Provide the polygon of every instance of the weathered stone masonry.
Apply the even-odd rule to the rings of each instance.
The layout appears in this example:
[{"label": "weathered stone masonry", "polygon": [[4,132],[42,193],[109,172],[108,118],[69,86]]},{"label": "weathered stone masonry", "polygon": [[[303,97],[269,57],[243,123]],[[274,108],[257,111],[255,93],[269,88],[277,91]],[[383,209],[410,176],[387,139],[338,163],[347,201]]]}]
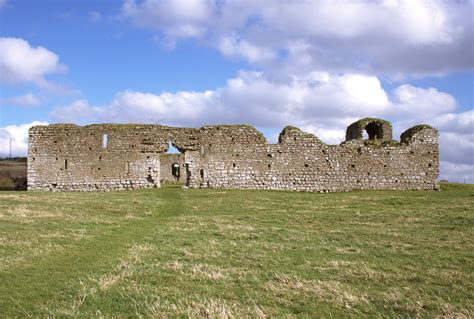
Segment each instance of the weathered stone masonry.
[{"label": "weathered stone masonry", "polygon": [[[400,142],[393,141],[391,124],[384,120],[369,118],[352,123],[347,129],[346,141],[338,145],[326,145],[315,136],[290,126],[283,128],[277,144],[268,144],[263,135],[251,126],[241,125],[206,126],[199,128],[178,128],[155,125],[132,125],[110,124],[80,126],[65,124],[32,127],[29,133],[28,190],[61,191],[85,191],[133,189],[160,186],[160,181],[174,181],[177,176],[171,165],[179,164],[179,181],[193,188],[280,189],[302,191],[327,192],[366,189],[393,189],[408,190],[437,189],[437,179],[439,170],[438,149],[438,130],[426,125],[418,125],[402,133]],[[182,152],[182,156],[165,154],[170,142]],[[367,132],[369,139],[363,140],[363,131]]]},{"label": "weathered stone masonry", "polygon": [[160,159],[160,182],[167,182],[176,183],[185,182],[186,180],[185,168],[186,168],[185,164],[184,155],[182,154],[161,154]]}]

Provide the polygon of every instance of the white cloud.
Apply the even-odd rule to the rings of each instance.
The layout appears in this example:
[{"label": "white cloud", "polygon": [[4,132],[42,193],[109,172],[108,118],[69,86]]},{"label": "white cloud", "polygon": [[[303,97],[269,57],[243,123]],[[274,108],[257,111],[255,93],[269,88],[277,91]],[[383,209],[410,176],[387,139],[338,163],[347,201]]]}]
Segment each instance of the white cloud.
[{"label": "white cloud", "polygon": [[[440,142],[440,151],[442,159],[449,162],[459,164],[474,164],[474,132],[468,135],[463,135],[451,132],[441,131]],[[473,172],[474,175],[474,169]]]},{"label": "white cloud", "polygon": [[370,34],[384,34],[392,38],[398,38],[406,42],[418,44],[431,43],[442,43],[451,41],[455,33],[450,23],[448,13],[439,1],[421,1],[411,0],[409,1],[354,1],[350,2],[316,1],[279,1],[277,5],[269,8],[261,7],[262,15],[265,21],[272,21],[279,29],[311,35],[327,35],[342,38],[360,38]]},{"label": "white cloud", "polygon": [[115,122],[157,122],[165,124],[198,126],[203,124],[224,122],[229,123],[235,122],[248,123],[265,127],[278,127],[289,123],[308,125],[318,121],[334,123],[341,123],[341,114],[344,114],[344,124],[356,116],[367,116],[381,113],[390,107],[389,101],[377,78],[358,74],[336,75],[325,73],[315,73],[305,78],[295,78],[289,83],[274,82],[266,78],[264,74],[257,72],[241,72],[238,77],[228,81],[227,85],[214,91],[194,92],[185,91],[174,93],[165,92],[160,95],[130,91],[120,92],[110,104],[101,107],[89,106],[86,101],[78,100],[67,106],[55,109],[51,115],[58,121],[75,121],[79,118],[81,123],[110,121]]},{"label": "white cloud", "polygon": [[265,67],[266,72],[296,73],[301,70],[316,69],[334,72],[368,72],[377,74],[384,73],[396,77],[407,75],[435,74],[474,67],[473,34],[474,27],[472,17],[473,1],[450,2],[439,0],[426,1],[422,0],[335,1],[289,1],[285,0],[263,1],[221,1],[201,0],[185,1],[175,0],[171,1],[147,0],[139,3],[129,0],[122,7],[122,16],[136,25],[157,31],[172,43],[181,38],[196,38],[214,47],[227,56],[243,58],[253,64]]},{"label": "white cloud", "polygon": [[5,98],[0,98],[0,107],[1,105],[12,106],[26,106],[28,107],[37,106],[40,104],[40,100],[33,94],[32,93],[28,93],[24,95]]},{"label": "white cloud", "polygon": [[440,150],[442,161],[441,178],[445,178],[461,182],[465,180],[470,183],[474,183],[474,109],[459,113],[448,113],[437,116],[433,120],[433,125],[441,130],[440,141]]},{"label": "white cloud", "polygon": [[448,113],[438,116],[433,119],[433,125],[442,130],[448,132],[455,133],[463,135],[470,135],[474,134],[474,109],[473,109],[460,113]]},{"label": "white cloud", "polygon": [[52,115],[58,120],[65,123],[80,123],[82,124],[87,123],[91,123],[95,121],[98,121],[102,108],[96,107],[91,107],[86,100],[76,100],[67,106],[68,107],[61,108],[61,114],[57,114],[53,111]]},{"label": "white cloud", "polygon": [[417,119],[421,117],[427,118],[431,118],[436,115],[454,111],[456,107],[456,102],[453,96],[447,93],[441,92],[434,88],[429,88],[427,89],[415,87],[407,84],[404,84],[395,89],[393,96],[393,101],[396,106],[393,110],[394,116],[413,119]]},{"label": "white cloud", "polygon": [[51,85],[44,77],[48,74],[65,71],[65,66],[59,63],[59,59],[57,55],[43,47],[31,47],[28,42],[22,39],[16,38],[0,38],[0,83],[13,84],[34,83],[42,87],[46,87]]},{"label": "white cloud", "polygon": [[229,80],[226,86],[210,91],[197,92],[185,91],[174,93],[165,92],[160,94],[126,91],[118,93],[112,102],[104,106],[91,106],[84,100],[78,100],[65,107],[56,108],[51,115],[58,121],[78,121],[82,123],[111,121],[116,122],[138,122],[196,126],[212,123],[230,123],[234,122],[247,123],[263,127],[277,127],[291,124],[309,127],[320,127],[328,131],[338,126],[343,127],[355,119],[367,116],[380,116],[403,120],[404,116],[397,116],[409,112],[414,115],[409,118],[414,121],[429,118],[436,118],[439,123],[442,119],[439,115],[455,109],[455,99],[449,94],[432,89],[424,89],[406,85],[402,85],[394,90],[394,94],[390,95],[383,89],[377,77],[360,74],[332,74],[324,72],[313,72],[304,77],[294,77],[288,82],[273,81],[260,72],[240,72],[238,77]]},{"label": "white cloud", "polygon": [[204,92],[200,93],[194,92],[163,93],[159,95],[154,94],[130,91],[126,91],[117,94],[115,99],[108,105],[100,107],[91,106],[86,100],[77,100],[70,104],[64,107],[56,108],[51,114],[54,119],[61,122],[73,122],[83,124],[97,122],[130,123],[156,123],[172,125],[200,125],[206,113],[211,112],[207,116],[208,119],[212,118],[212,113],[210,107],[217,107],[214,103],[208,100],[213,99],[214,93],[210,92]]},{"label": "white cloud", "polygon": [[218,46],[219,49],[222,54],[229,57],[239,57],[244,58],[250,62],[259,62],[263,61],[272,60],[276,58],[276,53],[272,49],[254,45],[243,39],[239,39],[234,36],[230,37],[226,37],[222,38]]},{"label": "white cloud", "polygon": [[473,175],[474,167],[474,163],[468,164],[463,164],[453,163],[445,161],[440,161],[440,169],[441,173],[440,176],[440,180],[447,180],[452,182],[469,183],[474,183],[474,173]]},{"label": "white cloud", "polygon": [[31,126],[40,125],[45,125],[49,124],[45,122],[33,121],[32,123],[17,125],[12,125],[4,127],[0,127],[0,157],[5,157],[9,156],[10,152],[10,140],[11,142],[11,150],[12,156],[26,156],[27,152],[28,144],[28,131]]},{"label": "white cloud", "polygon": [[133,0],[126,0],[121,8],[122,16],[128,19],[136,26],[149,28],[162,31],[166,39],[167,46],[173,46],[176,40],[182,38],[195,38],[203,36],[206,31],[206,27],[211,18],[214,9],[214,5],[213,1],[199,0],[176,0],[162,1],[146,0],[138,4]]},{"label": "white cloud", "polygon": [[314,125],[307,125],[299,127],[304,131],[311,133],[318,137],[322,141],[328,144],[338,144],[345,140],[345,128],[341,126],[339,127],[332,128],[328,124],[323,123],[318,126]]}]

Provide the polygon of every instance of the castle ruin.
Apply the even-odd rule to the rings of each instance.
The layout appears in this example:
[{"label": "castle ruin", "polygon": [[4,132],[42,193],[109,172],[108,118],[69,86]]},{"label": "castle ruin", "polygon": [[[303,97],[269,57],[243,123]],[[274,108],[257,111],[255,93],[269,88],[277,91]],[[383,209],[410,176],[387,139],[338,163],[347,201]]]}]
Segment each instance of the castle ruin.
[{"label": "castle ruin", "polygon": [[[400,142],[392,140],[392,128],[390,123],[381,119],[367,118],[353,123],[347,128],[345,141],[338,145],[327,145],[312,134],[304,132],[295,127],[288,126],[283,129],[276,144],[268,144],[263,135],[252,126],[242,125],[205,126],[200,128],[180,128],[156,125],[116,124],[99,124],[84,126],[69,124],[59,124],[32,127],[29,132],[28,169],[28,191],[103,191],[159,187],[163,181],[181,182],[192,188],[263,189],[326,192],[377,189],[412,190],[432,190],[438,188],[437,181],[439,170],[438,130],[426,125],[420,125],[410,128],[402,134]],[[170,143],[179,150],[182,154],[166,154]],[[363,132],[367,132],[368,138],[363,140]]]}]

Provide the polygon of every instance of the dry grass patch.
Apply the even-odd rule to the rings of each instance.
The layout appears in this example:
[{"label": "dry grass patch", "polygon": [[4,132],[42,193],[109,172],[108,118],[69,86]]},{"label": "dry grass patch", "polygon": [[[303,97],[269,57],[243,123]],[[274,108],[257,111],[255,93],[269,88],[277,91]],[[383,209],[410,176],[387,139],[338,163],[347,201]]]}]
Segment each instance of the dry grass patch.
[{"label": "dry grass patch", "polygon": [[200,278],[209,279],[217,281],[221,280],[226,279],[227,276],[225,275],[223,270],[218,267],[205,264],[197,264],[192,267],[192,272],[196,278]]},{"label": "dry grass patch", "polygon": [[355,247],[336,247],[336,252],[342,254],[355,254],[360,253],[360,249],[359,249]]},{"label": "dry grass patch", "polygon": [[[444,303],[436,316],[436,318],[441,319],[470,319],[474,317],[473,313],[467,310],[461,310],[455,309],[452,305],[445,303]],[[473,308],[472,302],[470,302],[470,307],[468,308]]]},{"label": "dry grass patch", "polygon": [[66,216],[60,211],[49,211],[33,209],[25,205],[20,205],[18,206],[13,206],[2,212],[0,212],[0,219],[7,221],[12,221],[22,223],[31,223],[36,219],[59,218],[65,218]]},{"label": "dry grass patch", "polygon": [[210,299],[203,302],[191,302],[187,307],[187,315],[193,318],[224,318],[222,319],[234,318],[233,311],[232,309],[238,307],[235,303],[229,305],[226,301],[219,299]]},{"label": "dry grass patch", "polygon": [[264,308],[258,305],[248,306],[244,306],[236,302],[230,302],[220,298],[211,298],[200,300],[183,299],[177,302],[172,302],[159,298],[146,308],[146,314],[152,317],[165,318],[179,316],[177,317],[184,316],[190,318],[218,318],[222,319],[241,318],[268,318],[268,316],[265,312]]},{"label": "dry grass patch", "polygon": [[138,272],[140,272],[142,267],[139,266],[143,264],[142,258],[150,252],[156,249],[154,245],[148,244],[134,244],[128,251],[125,257],[123,257],[115,268],[113,272],[104,275],[100,277],[95,280],[100,290],[106,290],[118,284],[119,282],[131,277]]},{"label": "dry grass patch", "polygon": [[27,196],[26,194],[15,192],[3,192],[5,193],[1,193],[0,198],[2,200],[8,200],[22,202],[37,202],[38,200],[38,198],[37,197]]},{"label": "dry grass patch", "polygon": [[385,272],[375,270],[373,267],[369,266],[366,262],[358,261],[330,260],[332,261],[328,261],[324,267],[315,267],[315,269],[329,270],[338,271],[345,276],[350,277],[354,277],[370,279],[378,279],[378,280],[390,278],[391,276]]},{"label": "dry grass patch", "polygon": [[0,269],[6,269],[14,267],[23,261],[32,258],[43,257],[52,253],[62,251],[67,248],[65,246],[57,242],[57,240],[71,240],[76,241],[81,240],[87,237],[85,234],[80,231],[72,231],[68,233],[53,232],[51,233],[38,234],[33,238],[25,239],[13,238],[5,236],[0,237],[0,248],[15,252],[12,254],[0,254]]},{"label": "dry grass patch", "polygon": [[228,279],[228,275],[226,270],[219,267],[207,264],[200,264],[188,263],[175,260],[176,261],[165,263],[158,263],[154,265],[175,271],[180,273],[182,276],[194,279],[209,279],[214,281],[218,281]]},{"label": "dry grass patch", "polygon": [[337,281],[325,281],[305,280],[301,279],[294,275],[290,275],[279,273],[274,275],[273,279],[265,284],[266,289],[278,295],[290,295],[294,293],[301,294],[309,294],[317,296],[320,300],[331,303],[335,303],[346,308],[351,308],[356,305],[364,303],[368,303],[366,296],[362,294],[357,295],[348,285],[345,285]]},{"label": "dry grass patch", "polygon": [[105,293],[112,288],[120,286],[123,282],[132,277],[140,275],[144,268],[144,263],[143,259],[146,255],[155,250],[156,246],[149,244],[138,244],[134,243],[128,250],[124,257],[123,256],[111,272],[106,273],[98,277],[83,278],[79,280],[79,284],[80,288],[77,294],[73,298],[72,302],[56,310],[60,315],[76,316],[84,302],[89,299],[95,299],[99,292]]},{"label": "dry grass patch", "polygon": [[22,204],[15,206],[9,206],[4,210],[0,212],[0,220],[6,222],[10,222],[26,224],[30,224],[38,221],[54,219],[60,221],[65,221],[70,222],[82,220],[87,220],[88,222],[109,223],[111,222],[97,216],[88,216],[64,207],[57,207],[57,208],[48,210],[44,209],[39,209],[36,207],[32,207],[27,204]]}]

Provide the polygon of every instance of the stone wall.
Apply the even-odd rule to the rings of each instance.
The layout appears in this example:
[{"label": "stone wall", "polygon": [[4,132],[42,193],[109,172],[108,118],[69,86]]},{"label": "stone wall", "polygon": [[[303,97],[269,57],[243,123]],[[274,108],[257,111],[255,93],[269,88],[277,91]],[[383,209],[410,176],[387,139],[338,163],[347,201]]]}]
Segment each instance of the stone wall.
[{"label": "stone wall", "polygon": [[[438,165],[438,130],[426,125],[417,126],[408,130],[402,134],[401,142],[393,141],[390,123],[379,119],[363,119],[348,126],[346,141],[338,145],[326,145],[313,135],[289,126],[282,130],[277,144],[268,144],[263,135],[251,126],[241,125],[206,126],[198,129],[169,127],[156,125],[92,125],[83,127],[72,125],[37,126],[30,129],[29,143],[28,184],[30,190],[77,190],[86,191],[156,187],[160,187],[160,181],[172,179],[170,166],[175,159],[165,153],[170,142],[183,153],[180,160],[180,181],[193,188],[282,189],[288,190],[322,192],[344,191],[362,189],[393,189],[408,190],[437,189]],[[369,140],[362,140],[362,130],[367,130]],[[107,145],[103,145],[104,136],[107,136]],[[160,174],[160,162],[163,167]]]}]

